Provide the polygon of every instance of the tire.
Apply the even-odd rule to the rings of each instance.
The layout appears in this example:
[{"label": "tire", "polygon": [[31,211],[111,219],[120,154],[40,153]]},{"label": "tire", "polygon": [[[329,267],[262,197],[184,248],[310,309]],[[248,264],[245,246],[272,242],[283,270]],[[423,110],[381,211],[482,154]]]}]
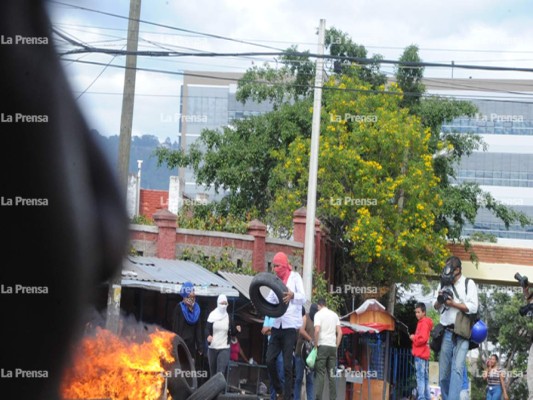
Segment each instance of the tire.
[{"label": "tire", "polygon": [[[184,400],[194,392],[198,386],[196,373],[192,357],[183,339],[178,334],[173,340],[173,353],[176,361],[170,366],[169,376],[167,379],[167,386],[168,390],[171,395],[173,400]],[[177,373],[180,371],[191,371],[191,374],[181,373]]]},{"label": "tire", "polygon": [[[274,318],[281,317],[286,312],[288,305],[283,302],[284,293],[288,291],[287,288],[280,278],[273,274],[265,272],[261,272],[254,276],[250,285],[249,290],[250,298],[257,311],[263,314]],[[278,299],[278,304],[273,304],[267,301],[265,297],[261,294],[260,287],[265,286],[272,290]]]},{"label": "tire", "polygon": [[211,400],[216,398],[221,392],[225,390],[226,384],[226,380],[221,371],[212,377],[201,386],[192,393],[186,400]]}]

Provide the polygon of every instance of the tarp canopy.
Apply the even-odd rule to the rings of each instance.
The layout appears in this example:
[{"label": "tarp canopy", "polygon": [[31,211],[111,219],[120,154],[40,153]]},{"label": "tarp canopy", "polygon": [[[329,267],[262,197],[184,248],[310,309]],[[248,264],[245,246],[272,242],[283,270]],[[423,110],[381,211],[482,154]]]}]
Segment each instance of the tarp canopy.
[{"label": "tarp canopy", "polygon": [[395,329],[395,319],[393,315],[388,312],[384,306],[375,299],[368,299],[359,307],[354,311],[342,317],[341,319],[348,319],[351,324],[360,325],[368,328],[372,328],[373,332],[392,331]]},{"label": "tarp canopy", "polygon": [[190,261],[164,259],[153,257],[131,257],[124,258],[122,272],[122,286],[138,288],[170,294],[174,293],[179,294],[183,283],[189,281],[194,285],[195,294],[198,296],[213,297],[223,294],[229,297],[239,297],[239,292],[233,288],[231,284],[226,280],[197,264]]},{"label": "tarp canopy", "polygon": [[341,327],[343,334],[364,333],[370,332],[371,333],[377,333],[380,331],[376,329],[371,327],[370,327],[358,324],[353,324],[347,321],[341,321]]}]

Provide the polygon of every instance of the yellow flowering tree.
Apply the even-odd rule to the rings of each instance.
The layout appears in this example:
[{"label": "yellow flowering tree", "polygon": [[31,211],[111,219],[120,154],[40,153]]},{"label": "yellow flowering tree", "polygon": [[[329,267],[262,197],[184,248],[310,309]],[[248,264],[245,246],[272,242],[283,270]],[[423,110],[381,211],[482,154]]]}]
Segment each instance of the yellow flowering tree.
[{"label": "yellow flowering tree", "polygon": [[[445,229],[435,229],[435,220],[443,203],[439,194],[438,178],[434,174],[432,155],[429,151],[430,130],[424,129],[418,118],[399,106],[401,92],[394,84],[386,89],[399,95],[369,93],[370,85],[359,82],[355,76],[346,74],[329,80],[325,85],[320,143],[318,176],[317,215],[327,227],[333,240],[341,250],[336,267],[345,276],[338,276],[339,281],[387,285],[396,282],[410,283],[420,279],[420,275],[440,267],[447,254]],[[306,203],[310,146],[310,138],[299,136],[284,150],[280,150],[276,155],[280,161],[273,174],[280,186],[270,211],[276,217],[272,223],[289,226],[291,211]]]}]

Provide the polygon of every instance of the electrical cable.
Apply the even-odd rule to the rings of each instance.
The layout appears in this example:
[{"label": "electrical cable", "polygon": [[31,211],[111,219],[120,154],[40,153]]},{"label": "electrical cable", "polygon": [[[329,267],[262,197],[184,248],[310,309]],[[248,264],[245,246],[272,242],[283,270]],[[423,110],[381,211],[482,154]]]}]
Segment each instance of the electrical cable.
[{"label": "electrical cable", "polygon": [[[281,49],[274,47],[255,43],[214,34],[207,33],[190,30],[182,28],[178,28],[173,26],[147,21],[142,19],[138,19],[137,21],[144,24],[156,26],[178,31],[196,34],[217,39],[235,42],[254,46],[259,47],[282,51],[284,49]],[[82,10],[101,14],[127,20],[131,18],[116,14],[102,11],[80,6],[62,2],[55,0],[50,0],[50,3],[58,4]]]}]

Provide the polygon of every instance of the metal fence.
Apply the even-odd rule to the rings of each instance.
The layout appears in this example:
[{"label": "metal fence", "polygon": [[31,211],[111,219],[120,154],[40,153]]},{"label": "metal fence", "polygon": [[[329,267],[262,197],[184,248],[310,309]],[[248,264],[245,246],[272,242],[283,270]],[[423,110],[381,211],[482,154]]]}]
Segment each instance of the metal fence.
[{"label": "metal fence", "polygon": [[390,364],[391,399],[398,400],[409,396],[414,388],[416,387],[416,375],[414,362],[414,358],[411,353],[411,349],[405,348],[392,348],[390,354]]},{"label": "metal fence", "polygon": [[[416,386],[416,375],[414,361],[410,348],[400,348],[388,347],[388,353],[389,361],[387,366],[386,359],[387,353],[386,338],[385,334],[379,334],[375,335],[362,335],[359,339],[359,345],[363,345],[366,349],[368,362],[368,369],[376,374],[369,379],[376,379],[383,380],[387,372],[387,380],[390,385],[390,399],[394,400],[398,400],[409,397]],[[389,371],[384,371],[386,367]]]}]

